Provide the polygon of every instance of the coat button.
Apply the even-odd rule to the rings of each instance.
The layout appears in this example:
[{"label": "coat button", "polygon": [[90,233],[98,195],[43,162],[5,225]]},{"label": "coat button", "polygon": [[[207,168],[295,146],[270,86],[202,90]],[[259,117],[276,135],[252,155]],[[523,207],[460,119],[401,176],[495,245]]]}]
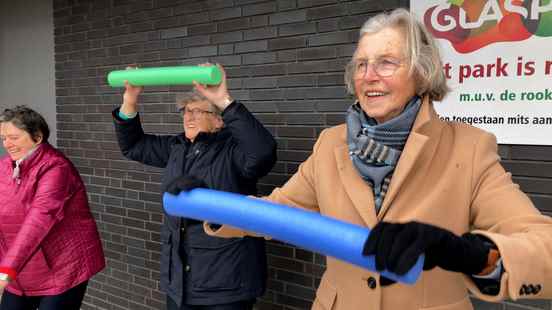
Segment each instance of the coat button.
[{"label": "coat button", "polygon": [[188,265],[186,265],[185,270],[187,272],[189,272],[191,269],[192,268]]},{"label": "coat button", "polygon": [[521,288],[522,294],[519,295],[527,295],[531,294],[532,290],[530,286],[528,285],[523,284]]},{"label": "coat button", "polygon": [[520,295],[527,295],[531,294],[532,290],[532,289],[530,285],[523,284],[521,287],[520,291]]},{"label": "coat button", "polygon": [[376,279],[373,277],[369,277],[367,280],[367,284],[369,288],[374,289],[376,288],[377,284]]}]

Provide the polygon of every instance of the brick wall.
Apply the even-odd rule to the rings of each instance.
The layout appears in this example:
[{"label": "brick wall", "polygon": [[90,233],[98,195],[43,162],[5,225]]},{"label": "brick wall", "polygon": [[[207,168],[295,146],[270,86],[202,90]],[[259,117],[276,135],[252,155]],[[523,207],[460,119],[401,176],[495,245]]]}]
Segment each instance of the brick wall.
[{"label": "brick wall", "polygon": [[[244,102],[271,131],[279,141],[278,162],[271,173],[260,182],[261,192],[267,193],[275,186],[283,184],[309,154],[317,135],[322,129],[342,122],[345,110],[350,101],[345,95],[342,76],[344,66],[353,52],[359,26],[370,16],[382,10],[409,4],[406,0],[378,1],[297,0],[262,1],[258,0],[213,0],[191,1],[159,0],[54,0],[57,127],[58,144],[77,166],[86,182],[94,214],[97,219],[109,266],[91,281],[83,309],[163,309],[165,297],[158,289],[159,269],[159,229],[163,220],[159,195],[160,170],[125,160],[121,155],[115,139],[110,113],[121,101],[121,91],[106,86],[106,73],[132,63],[144,66],[162,66],[219,62],[226,65],[232,96]],[[268,248],[270,269],[269,290],[259,304],[262,309],[308,309],[324,267],[324,257],[277,242],[270,242]],[[541,210],[552,214],[552,148],[531,146],[501,146],[500,151],[506,166]],[[147,87],[140,104],[145,130],[154,133],[175,133],[181,131],[181,122],[173,103],[177,92],[190,89],[186,87]],[[521,303],[488,304],[477,302],[477,309],[552,309],[547,300]]]}]

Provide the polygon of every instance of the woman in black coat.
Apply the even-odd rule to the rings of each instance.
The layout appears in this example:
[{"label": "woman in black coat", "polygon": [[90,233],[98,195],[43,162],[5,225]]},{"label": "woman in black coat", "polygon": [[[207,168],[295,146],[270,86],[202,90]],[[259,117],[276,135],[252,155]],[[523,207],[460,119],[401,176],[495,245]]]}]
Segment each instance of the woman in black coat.
[{"label": "woman in black coat", "polygon": [[[213,189],[249,195],[256,194],[256,182],[271,170],[276,160],[276,142],[267,129],[240,103],[232,99],[228,93],[224,69],[219,66],[223,74],[222,84],[214,86],[195,85],[194,91],[178,101],[178,107],[182,114],[184,133],[171,136],[161,136],[144,134],[138,114],[138,98],[143,88],[126,84],[122,106],[113,111],[114,122],[120,148],[127,158],[148,165],[164,168],[162,190],[167,190],[172,180],[183,178]],[[173,217],[165,214],[166,218],[161,230],[161,289],[167,293],[167,309],[195,309],[199,306],[203,309],[252,309],[255,298],[264,294],[266,278],[266,261],[264,240],[252,237],[225,239],[208,236],[204,233],[201,222]]]}]

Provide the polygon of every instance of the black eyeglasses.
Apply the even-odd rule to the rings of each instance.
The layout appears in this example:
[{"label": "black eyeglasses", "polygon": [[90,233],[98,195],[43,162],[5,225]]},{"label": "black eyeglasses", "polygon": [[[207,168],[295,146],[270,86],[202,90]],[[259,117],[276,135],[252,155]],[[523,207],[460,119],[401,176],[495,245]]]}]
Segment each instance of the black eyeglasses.
[{"label": "black eyeglasses", "polygon": [[190,114],[195,118],[197,118],[205,114],[215,114],[215,112],[204,110],[197,108],[192,109],[184,108],[183,108],[179,110],[183,116],[186,114]]},{"label": "black eyeglasses", "polygon": [[404,64],[398,59],[390,57],[385,57],[377,59],[370,63],[368,59],[360,59],[352,60],[349,64],[349,69],[353,74],[354,78],[357,79],[365,77],[369,66],[371,66],[373,71],[380,77],[387,77],[391,76],[395,73],[397,69]]}]

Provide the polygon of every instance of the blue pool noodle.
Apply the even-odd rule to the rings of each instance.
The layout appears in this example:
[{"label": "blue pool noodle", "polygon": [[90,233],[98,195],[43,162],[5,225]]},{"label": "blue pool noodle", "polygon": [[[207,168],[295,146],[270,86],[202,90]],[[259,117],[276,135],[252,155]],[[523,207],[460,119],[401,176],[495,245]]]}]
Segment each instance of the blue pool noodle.
[{"label": "blue pool noodle", "polygon": [[[237,194],[201,188],[197,188],[187,192],[182,192],[177,196],[167,193],[163,194],[163,204],[166,212],[170,215],[205,221],[212,223],[225,224],[245,230],[267,236],[313,251],[339,259],[376,272],[374,256],[362,256],[362,250],[365,242],[370,232],[368,228],[337,220],[318,213],[290,207],[259,199],[252,198]],[[423,269],[423,254],[413,267],[405,275],[399,275],[385,270],[379,273],[390,279],[409,284],[415,283]]]}]

